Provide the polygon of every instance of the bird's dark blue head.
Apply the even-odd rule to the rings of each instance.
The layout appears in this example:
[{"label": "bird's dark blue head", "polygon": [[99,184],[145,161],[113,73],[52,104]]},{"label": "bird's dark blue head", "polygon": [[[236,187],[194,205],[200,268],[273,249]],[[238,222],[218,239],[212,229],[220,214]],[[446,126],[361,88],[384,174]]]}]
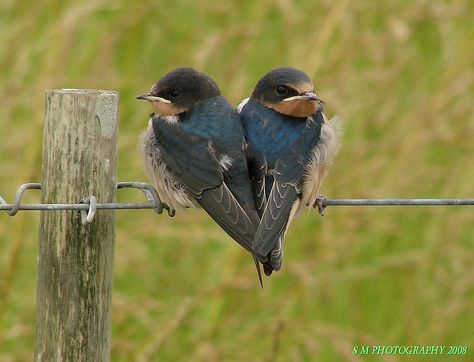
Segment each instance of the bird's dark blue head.
[{"label": "bird's dark blue head", "polygon": [[307,117],[322,109],[322,103],[314,93],[314,88],[310,77],[303,72],[297,69],[289,67],[275,69],[269,72],[262,77],[257,84],[252,94],[251,98],[265,106],[285,115],[296,117]]},{"label": "bird's dark blue head", "polygon": [[185,112],[195,105],[207,99],[220,95],[220,91],[216,83],[208,76],[191,68],[178,68],[163,76],[151,89],[148,93],[138,96],[137,99],[146,100],[150,101],[156,115],[171,116]]}]

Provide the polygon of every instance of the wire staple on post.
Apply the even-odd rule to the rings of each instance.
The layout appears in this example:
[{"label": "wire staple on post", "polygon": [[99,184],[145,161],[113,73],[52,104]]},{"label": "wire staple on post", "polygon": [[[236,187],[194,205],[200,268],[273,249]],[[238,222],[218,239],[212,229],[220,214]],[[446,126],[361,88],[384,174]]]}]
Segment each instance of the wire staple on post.
[{"label": "wire staple on post", "polygon": [[96,207],[97,202],[96,197],[92,195],[81,203],[88,204],[89,204],[89,208],[86,212],[86,210],[81,210],[81,221],[82,225],[86,225],[91,223],[93,220],[95,216],[97,208]]}]

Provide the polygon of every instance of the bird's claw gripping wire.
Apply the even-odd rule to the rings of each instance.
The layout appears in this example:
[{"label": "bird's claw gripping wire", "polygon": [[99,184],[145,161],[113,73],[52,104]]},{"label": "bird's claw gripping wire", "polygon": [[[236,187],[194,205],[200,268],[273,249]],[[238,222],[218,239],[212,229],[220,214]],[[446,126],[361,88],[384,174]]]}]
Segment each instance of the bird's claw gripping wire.
[{"label": "bird's claw gripping wire", "polygon": [[323,216],[325,215],[325,210],[327,206],[325,203],[325,202],[327,199],[328,198],[324,195],[319,195],[319,193],[316,197],[315,203],[313,204],[313,208],[317,208],[320,215]]}]

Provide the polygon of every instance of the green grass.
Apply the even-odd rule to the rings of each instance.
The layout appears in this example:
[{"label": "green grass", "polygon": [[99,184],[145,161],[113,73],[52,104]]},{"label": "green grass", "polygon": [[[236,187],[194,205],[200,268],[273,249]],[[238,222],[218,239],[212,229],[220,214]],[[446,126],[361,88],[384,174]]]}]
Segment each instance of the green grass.
[{"label": "green grass", "polygon": [[[326,101],[328,116],[338,115],[346,121],[343,148],[321,191],[330,197],[474,197],[474,123],[473,102],[474,6],[471,1],[309,1],[135,1],[114,1],[1,1],[0,12],[0,195],[11,201],[19,184],[40,179],[44,89],[65,87],[111,89],[120,91],[119,180],[146,181],[137,149],[137,137],[146,126],[150,108],[134,99],[167,71],[187,64],[210,74],[233,104],[248,95],[263,72],[285,64],[303,69],[313,77],[317,93]],[[265,290],[259,290],[250,258],[201,211],[189,211],[172,219],[146,211],[117,211],[117,236],[114,272],[112,361],[236,360],[265,361],[360,361],[372,359],[351,355],[353,345],[469,345],[470,355],[457,357],[383,356],[384,361],[472,360],[474,320],[474,215],[471,207],[445,207],[331,208],[323,218],[309,211],[293,223],[288,236],[283,270],[265,281]],[[31,361],[34,345],[38,213],[21,212],[13,218],[0,212],[0,361]],[[38,192],[31,191],[24,200],[38,201]],[[130,193],[119,200],[139,199],[141,195]]]}]

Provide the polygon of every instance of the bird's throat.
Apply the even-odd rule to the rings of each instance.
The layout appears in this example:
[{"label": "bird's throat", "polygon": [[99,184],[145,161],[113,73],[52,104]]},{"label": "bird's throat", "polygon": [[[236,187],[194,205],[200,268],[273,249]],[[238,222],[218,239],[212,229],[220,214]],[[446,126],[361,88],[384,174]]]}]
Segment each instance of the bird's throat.
[{"label": "bird's throat", "polygon": [[178,107],[172,103],[165,103],[158,101],[151,101],[152,106],[155,114],[161,116],[174,116],[178,114],[182,113],[187,110],[186,109],[179,107]]},{"label": "bird's throat", "polygon": [[269,103],[263,104],[267,107],[273,109],[279,113],[290,116],[295,117],[306,117],[310,116],[316,112],[318,107],[317,101],[309,100],[292,100],[292,101],[273,103]]}]

